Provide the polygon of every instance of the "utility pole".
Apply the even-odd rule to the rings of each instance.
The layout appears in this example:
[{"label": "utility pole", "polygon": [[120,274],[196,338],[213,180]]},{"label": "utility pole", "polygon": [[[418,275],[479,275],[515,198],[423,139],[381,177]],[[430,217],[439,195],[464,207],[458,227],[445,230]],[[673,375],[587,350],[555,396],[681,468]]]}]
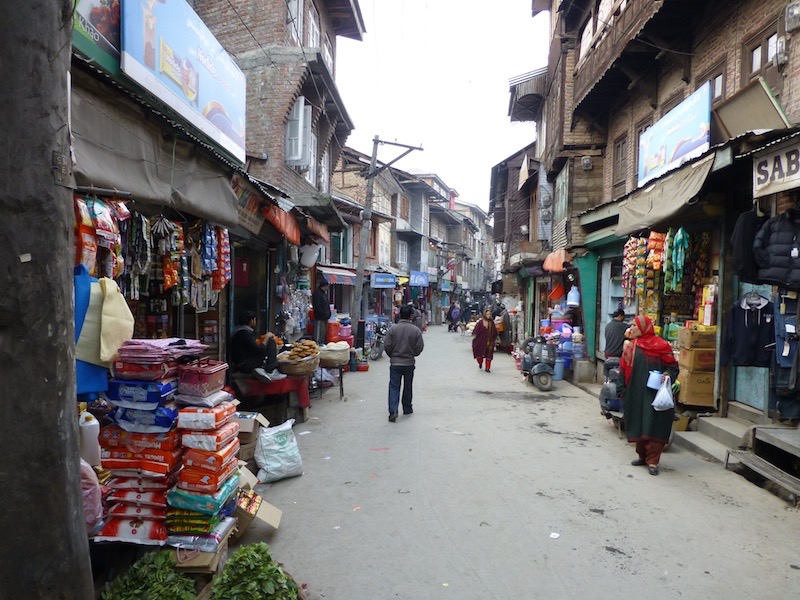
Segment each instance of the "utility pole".
[{"label": "utility pole", "polygon": [[[372,226],[372,205],[374,186],[374,178],[383,171],[414,150],[423,151],[423,147],[416,147],[394,142],[383,141],[376,135],[373,140],[373,148],[369,170],[366,176],[367,180],[367,187],[364,208],[361,215],[361,230],[357,268],[354,305],[354,322],[358,327],[358,323],[366,314],[369,308],[363,293],[365,274],[366,251]],[[380,144],[384,144],[401,147],[406,149],[403,153],[388,163],[383,164],[377,169],[377,152]]]},{"label": "utility pole", "polygon": [[5,108],[0,115],[0,278],[0,381],[4,387],[0,410],[0,453],[2,457],[0,525],[4,540],[0,552],[0,595],[5,598],[35,598],[84,599],[94,597],[82,495],[75,375],[73,290],[74,214],[70,184],[71,164],[68,119],[68,75],[70,70],[74,1],[32,0],[24,5],[28,15],[36,15],[21,25],[19,2],[0,2],[0,104]]}]

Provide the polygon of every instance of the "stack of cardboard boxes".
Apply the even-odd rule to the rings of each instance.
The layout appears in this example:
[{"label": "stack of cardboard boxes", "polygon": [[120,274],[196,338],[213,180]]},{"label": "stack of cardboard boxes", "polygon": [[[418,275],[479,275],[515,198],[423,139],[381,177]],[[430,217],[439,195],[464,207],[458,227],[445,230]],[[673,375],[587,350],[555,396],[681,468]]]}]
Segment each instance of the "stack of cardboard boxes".
[{"label": "stack of cardboard boxes", "polygon": [[681,384],[679,403],[688,406],[694,406],[715,407],[714,389],[715,377],[716,349],[716,327],[705,326],[701,329],[696,327],[680,329],[678,337],[679,351],[678,359],[680,370],[678,379]]}]

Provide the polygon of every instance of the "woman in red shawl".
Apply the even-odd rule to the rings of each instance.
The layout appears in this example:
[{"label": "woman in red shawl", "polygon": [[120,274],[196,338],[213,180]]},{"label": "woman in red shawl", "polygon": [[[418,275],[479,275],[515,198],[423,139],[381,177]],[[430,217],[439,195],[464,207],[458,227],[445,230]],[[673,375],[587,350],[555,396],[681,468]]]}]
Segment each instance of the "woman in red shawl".
[{"label": "woman in red shawl", "polygon": [[660,456],[669,439],[673,422],[674,410],[656,411],[651,405],[657,392],[646,386],[650,370],[656,370],[669,377],[674,382],[678,374],[678,366],[669,343],[655,335],[652,321],[648,317],[640,315],[636,317],[629,330],[630,342],[626,342],[620,364],[620,378],[619,385],[624,405],[624,420],[628,441],[636,444],[636,451],[639,457],[631,463],[635,466],[648,466],[651,475],[657,475]]},{"label": "woman in red shawl", "polygon": [[484,359],[486,362],[485,372],[490,372],[491,363],[493,358],[493,353],[498,332],[491,315],[491,310],[488,309],[483,312],[483,317],[476,324],[473,330],[474,337],[472,341],[473,355],[477,361],[479,369],[483,368]]}]

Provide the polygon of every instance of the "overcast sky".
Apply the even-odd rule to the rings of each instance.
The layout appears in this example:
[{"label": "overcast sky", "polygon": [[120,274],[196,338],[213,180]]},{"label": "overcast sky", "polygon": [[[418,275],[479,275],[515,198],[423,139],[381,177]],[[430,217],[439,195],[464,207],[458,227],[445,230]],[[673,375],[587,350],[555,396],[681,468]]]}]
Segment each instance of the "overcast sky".
[{"label": "overcast sky", "polygon": [[[488,209],[491,168],[535,139],[535,126],[531,123],[512,123],[508,117],[509,79],[547,65],[547,13],[531,18],[531,0],[502,0],[493,3],[482,0],[359,0],[367,32],[362,43],[338,37],[337,85],[355,128],[346,145],[371,156],[374,135],[384,140],[422,147],[395,165],[402,169],[437,173],[448,186],[457,190],[460,200]],[[377,159],[387,163],[401,152],[398,148],[382,144]]]}]

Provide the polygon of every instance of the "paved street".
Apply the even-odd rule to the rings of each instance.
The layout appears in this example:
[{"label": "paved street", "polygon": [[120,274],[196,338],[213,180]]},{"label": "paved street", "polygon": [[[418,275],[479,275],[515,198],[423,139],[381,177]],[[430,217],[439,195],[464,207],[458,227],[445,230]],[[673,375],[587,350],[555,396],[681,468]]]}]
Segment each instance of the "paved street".
[{"label": "paved street", "polygon": [[243,541],[266,540],[297,581],[308,585],[309,598],[330,600],[437,599],[697,598],[734,600],[797,597],[800,592],[800,512],[737,475],[678,447],[663,455],[658,477],[629,464],[636,454],[599,413],[597,399],[566,382],[557,382],[555,391],[543,394],[521,380],[509,355],[498,355],[490,373],[480,372],[471,357],[469,339],[434,326],[425,334],[426,350],[416,363],[414,415],[387,422],[388,357],[372,363],[369,372],[345,374],[345,403],[332,388],[313,404],[310,421],[294,427],[304,462],[304,476],[258,487],[266,498],[284,511],[279,531],[251,527]]}]

